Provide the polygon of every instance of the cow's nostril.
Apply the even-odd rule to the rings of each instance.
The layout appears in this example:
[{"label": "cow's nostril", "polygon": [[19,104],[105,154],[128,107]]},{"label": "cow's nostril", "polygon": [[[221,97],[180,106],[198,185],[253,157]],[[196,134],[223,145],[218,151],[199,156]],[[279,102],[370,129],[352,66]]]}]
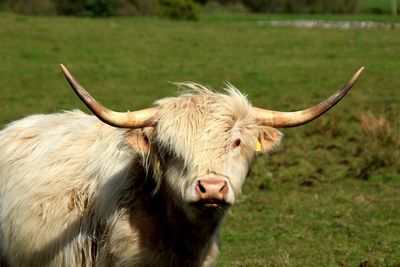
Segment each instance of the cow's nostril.
[{"label": "cow's nostril", "polygon": [[219,191],[219,192],[223,192],[227,184],[226,185],[226,181],[224,184]]},{"label": "cow's nostril", "polygon": [[206,188],[202,185],[200,181],[198,182],[198,186],[200,190],[202,193],[206,193]]}]

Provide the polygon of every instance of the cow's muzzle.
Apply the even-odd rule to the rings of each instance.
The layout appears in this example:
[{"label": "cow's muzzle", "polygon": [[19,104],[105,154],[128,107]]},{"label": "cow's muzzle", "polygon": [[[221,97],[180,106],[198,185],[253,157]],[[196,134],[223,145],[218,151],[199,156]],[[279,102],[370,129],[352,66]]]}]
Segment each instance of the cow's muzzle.
[{"label": "cow's muzzle", "polygon": [[191,204],[199,208],[208,210],[213,209],[217,209],[226,207],[230,205],[228,199],[229,197],[230,187],[229,183],[227,179],[223,177],[213,176],[202,177],[197,179],[195,183],[195,188],[196,201]]},{"label": "cow's muzzle", "polygon": [[203,179],[199,179],[197,182],[196,188],[196,192],[198,195],[200,199],[200,201],[206,201],[204,202],[211,201],[211,202],[218,201],[222,201],[226,198],[228,190],[228,183],[225,179],[221,178],[205,178]]}]

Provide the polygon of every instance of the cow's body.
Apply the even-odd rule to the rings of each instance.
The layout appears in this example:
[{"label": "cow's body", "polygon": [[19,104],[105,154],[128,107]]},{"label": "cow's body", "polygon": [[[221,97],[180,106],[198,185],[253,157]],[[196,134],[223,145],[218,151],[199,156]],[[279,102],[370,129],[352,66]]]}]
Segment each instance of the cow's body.
[{"label": "cow's body", "polygon": [[[196,208],[185,202],[186,194],[180,195],[182,180],[185,184],[195,177],[216,173],[233,180],[230,195],[238,195],[253,155],[258,132],[253,116],[249,112],[250,105],[244,97],[234,90],[228,95],[219,95],[203,89],[197,93],[158,101],[160,109],[157,127],[149,129],[118,129],[105,124],[94,117],[78,111],[49,115],[34,115],[13,123],[0,133],[0,240],[2,260],[12,266],[202,266],[210,266],[218,256],[218,235],[220,222],[225,212],[225,208],[206,210]],[[242,150],[231,156],[230,143],[233,135],[243,136]],[[144,140],[150,140],[151,144],[146,150]]]}]

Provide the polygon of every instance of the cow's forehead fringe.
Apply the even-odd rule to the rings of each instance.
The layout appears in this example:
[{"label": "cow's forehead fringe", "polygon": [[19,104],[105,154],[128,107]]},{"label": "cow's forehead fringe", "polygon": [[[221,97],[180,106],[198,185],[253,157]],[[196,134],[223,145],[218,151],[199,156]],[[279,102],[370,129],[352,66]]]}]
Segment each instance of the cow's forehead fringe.
[{"label": "cow's forehead fringe", "polygon": [[219,104],[233,112],[249,112],[251,106],[246,95],[243,94],[230,83],[226,83],[226,87],[224,88],[225,94],[216,92],[212,88],[204,86],[203,85],[191,82],[178,82],[180,83],[173,83],[178,86],[179,95],[175,97],[169,97],[161,99],[155,102],[155,105],[162,108],[172,104],[173,106],[185,108],[211,108],[215,104]]},{"label": "cow's forehead fringe", "polygon": [[[236,88],[228,83],[224,93],[218,93],[208,88],[198,84],[192,83],[180,83],[179,86],[183,92],[176,97],[165,98],[155,102],[159,109],[159,120],[157,124],[157,138],[159,143],[166,149],[172,150],[184,159],[187,163],[191,162],[198,166],[200,162],[210,162],[209,158],[224,158],[226,141],[231,137],[233,131],[253,131],[255,127],[255,121],[254,116],[251,111],[251,105],[245,95],[241,94]],[[246,133],[248,139],[254,134]],[[195,163],[192,161],[200,161]]]},{"label": "cow's forehead fringe", "polygon": [[172,127],[176,130],[183,130],[189,126],[198,130],[210,125],[214,127],[220,128],[233,127],[232,123],[242,120],[249,121],[254,121],[254,117],[252,113],[251,105],[245,96],[229,83],[225,89],[225,93],[218,93],[207,87],[194,83],[185,82],[177,84],[181,90],[181,94],[175,97],[170,97],[159,100],[155,103],[159,110],[158,119],[158,128]]}]

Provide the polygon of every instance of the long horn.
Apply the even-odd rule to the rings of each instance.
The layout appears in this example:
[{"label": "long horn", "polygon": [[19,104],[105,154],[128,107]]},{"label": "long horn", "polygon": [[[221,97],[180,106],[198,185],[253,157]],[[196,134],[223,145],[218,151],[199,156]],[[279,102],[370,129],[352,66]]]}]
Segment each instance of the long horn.
[{"label": "long horn", "polygon": [[94,114],[102,121],[112,126],[120,128],[142,128],[154,124],[157,111],[157,108],[150,108],[136,111],[132,112],[116,112],[108,109],[103,106],[94,99],[79,83],[70,73],[64,65],[60,63],[60,66],[65,77],[75,92],[79,97]]},{"label": "long horn", "polygon": [[361,67],[354,75],[347,84],[346,84],[334,94],[324,101],[310,108],[304,110],[291,112],[284,112],[268,110],[253,107],[253,111],[255,115],[257,120],[261,124],[266,126],[270,126],[278,128],[285,128],[299,126],[307,123],[317,118],[327,111],[340,101],[353,86],[363,71],[365,67]]}]

